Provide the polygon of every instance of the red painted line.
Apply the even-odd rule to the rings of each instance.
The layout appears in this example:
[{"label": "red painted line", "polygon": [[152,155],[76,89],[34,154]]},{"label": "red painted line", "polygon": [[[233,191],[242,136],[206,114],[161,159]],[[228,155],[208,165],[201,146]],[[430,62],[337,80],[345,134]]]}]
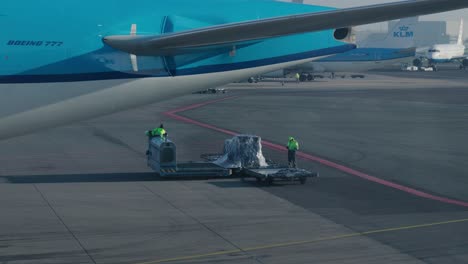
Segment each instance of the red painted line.
[{"label": "red painted line", "polygon": [[[392,182],[378,178],[334,162],[315,156],[302,152],[297,152],[297,156],[305,160],[312,161],[323,165],[360,178],[411,194],[416,196],[441,202],[460,206],[464,207],[468,207],[468,202],[448,198],[427,193],[416,189]],[[233,136],[238,135],[239,133],[211,125],[178,115],[181,112],[194,109],[215,103],[235,98],[237,98],[233,96],[192,105],[165,112],[164,114],[176,120],[195,125],[212,130]],[[270,149],[282,152],[286,152],[285,146],[279,145],[262,139],[262,145]]]},{"label": "red painted line", "polygon": [[192,124],[212,130],[220,132],[226,134],[234,136],[240,133],[233,132],[225,129],[220,128],[204,123],[193,120],[179,115],[177,115],[177,113],[202,107],[207,105],[223,101],[230,99],[236,98],[236,96],[229,96],[231,97],[226,97],[221,99],[213,100],[207,102],[201,103],[179,108],[174,110],[169,111],[164,113],[164,115],[168,116],[176,120]]},{"label": "red painted line", "polygon": [[177,113],[194,109],[198,108],[211,104],[219,102],[224,101],[231,99],[237,98],[239,96],[227,96],[229,97],[225,97],[218,99],[212,100],[200,103],[182,107],[166,112],[163,114],[170,116],[176,115]]}]

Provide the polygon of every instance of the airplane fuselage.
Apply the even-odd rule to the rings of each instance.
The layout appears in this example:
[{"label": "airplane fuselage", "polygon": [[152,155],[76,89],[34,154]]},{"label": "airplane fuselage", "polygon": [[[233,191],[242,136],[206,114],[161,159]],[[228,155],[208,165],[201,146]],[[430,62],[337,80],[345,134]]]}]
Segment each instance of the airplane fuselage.
[{"label": "airplane fuselage", "polygon": [[261,19],[286,15],[333,10],[333,8],[257,0],[171,0],[169,5],[166,0],[143,0],[133,4],[125,0],[39,1],[20,0],[1,3],[0,23],[3,27],[0,42],[0,139],[115,112],[181,95],[200,89],[217,86],[246,78],[252,74],[259,74],[310,61],[317,57],[344,52],[355,47],[334,39],[332,30],[273,38],[243,43],[229,50],[207,49],[192,53],[170,56],[138,56],[136,70],[128,53],[111,48],[103,43],[103,37],[111,35],[129,35],[132,27],[136,28],[136,35],[158,35],[240,21]]},{"label": "airplane fuselage", "polygon": [[120,111],[174,97],[193,91],[226,84],[230,82],[312,61],[316,58],[353,50],[355,46],[334,39],[348,40],[351,26],[410,16],[451,10],[468,7],[466,0],[448,0],[441,6],[438,0],[418,0],[359,7],[342,10],[332,8],[263,0],[143,0],[132,2],[125,0],[55,0],[43,1],[15,0],[0,3],[0,24],[2,28],[0,39],[0,139],[11,137]]},{"label": "airplane fuselage", "polygon": [[430,48],[427,53],[427,58],[432,62],[436,63],[440,63],[449,62],[455,59],[458,59],[463,58],[465,51],[465,47],[464,45],[452,44],[443,44],[439,45],[435,45]]},{"label": "airplane fuselage", "polygon": [[415,54],[415,49],[395,49],[373,48],[360,48],[332,56],[324,58],[298,66],[298,68],[304,71],[319,72],[363,72],[376,69],[379,69],[402,63],[410,63]]},{"label": "airplane fuselage", "polygon": [[[61,1],[33,2],[26,0],[1,3],[0,22],[4,29],[0,37],[1,57],[0,64],[0,83],[53,82],[80,81],[112,79],[129,79],[149,77],[167,77],[217,72],[254,67],[273,62],[282,62],[292,60],[287,56],[295,56],[299,59],[314,57],[311,51],[317,51],[317,55],[324,55],[342,52],[344,44],[335,40],[330,31],[271,39],[238,47],[235,55],[223,52],[215,56],[215,51],[200,52],[179,56],[171,60],[158,57],[138,57],[139,71],[134,72],[127,53],[115,50],[103,44],[102,37],[112,35],[129,35],[131,26],[135,24],[139,35],[156,35],[227,23],[308,12],[330,10],[330,8],[313,6],[293,5],[287,3],[263,1],[221,0],[207,0],[194,2],[190,0],[171,0],[170,4],[165,0],[143,0],[134,5],[125,0],[101,1]],[[295,45],[282,49],[280,43],[288,43],[295,40]],[[245,10],[246,2],[250,8]]]}]

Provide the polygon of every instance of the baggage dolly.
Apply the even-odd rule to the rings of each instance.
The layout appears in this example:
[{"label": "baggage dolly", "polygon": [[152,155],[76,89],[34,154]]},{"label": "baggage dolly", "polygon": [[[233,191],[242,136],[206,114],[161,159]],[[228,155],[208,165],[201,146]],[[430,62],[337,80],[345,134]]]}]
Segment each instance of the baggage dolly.
[{"label": "baggage dolly", "polygon": [[242,180],[247,177],[254,178],[256,179],[258,183],[264,183],[268,185],[272,185],[275,181],[292,182],[298,182],[301,184],[305,184],[308,178],[320,177],[317,172],[311,172],[303,169],[291,168],[270,168],[252,168],[243,170],[244,176],[243,174]]},{"label": "baggage dolly", "polygon": [[178,163],[176,157],[176,146],[172,141],[158,137],[149,138],[149,147],[147,153],[147,165],[161,177],[166,178],[190,178],[199,177],[203,178],[224,177],[231,176],[232,170],[222,167],[211,162],[188,162]]}]

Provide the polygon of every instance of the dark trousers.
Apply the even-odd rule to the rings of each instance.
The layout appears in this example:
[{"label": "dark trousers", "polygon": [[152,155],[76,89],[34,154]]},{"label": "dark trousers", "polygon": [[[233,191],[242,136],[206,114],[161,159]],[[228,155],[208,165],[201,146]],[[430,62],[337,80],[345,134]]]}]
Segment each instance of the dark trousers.
[{"label": "dark trousers", "polygon": [[292,168],[296,168],[296,151],[290,150],[288,150],[288,159],[289,167]]}]

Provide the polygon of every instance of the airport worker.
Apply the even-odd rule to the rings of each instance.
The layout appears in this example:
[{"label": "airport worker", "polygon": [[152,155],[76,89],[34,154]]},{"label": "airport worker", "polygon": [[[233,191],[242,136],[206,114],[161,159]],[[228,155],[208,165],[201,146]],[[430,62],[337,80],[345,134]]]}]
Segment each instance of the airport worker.
[{"label": "airport worker", "polygon": [[160,127],[155,130],[153,130],[153,134],[154,136],[158,136],[164,139],[167,137],[167,133],[165,129],[164,128],[163,124],[161,124]]},{"label": "airport worker", "polygon": [[163,140],[165,141],[167,137],[167,133],[164,128],[163,124],[162,124],[157,128],[152,129],[154,130],[149,130],[145,132],[146,136],[148,136],[149,143],[148,148],[147,152],[146,150],[146,155],[150,155],[150,151],[149,146],[152,138],[155,137],[159,137]]},{"label": "airport worker", "polygon": [[296,162],[296,151],[299,150],[299,144],[293,137],[289,137],[289,140],[287,145],[288,153],[288,163],[290,168],[295,168],[297,167]]},{"label": "airport worker", "polygon": [[296,78],[296,82],[299,83],[300,81],[300,74],[298,73],[296,73],[295,78]]},{"label": "airport worker", "polygon": [[163,139],[165,139],[167,137],[167,133],[165,129],[163,124],[162,123],[159,127],[152,130],[146,131],[146,135],[151,138],[154,137],[159,137]]}]

